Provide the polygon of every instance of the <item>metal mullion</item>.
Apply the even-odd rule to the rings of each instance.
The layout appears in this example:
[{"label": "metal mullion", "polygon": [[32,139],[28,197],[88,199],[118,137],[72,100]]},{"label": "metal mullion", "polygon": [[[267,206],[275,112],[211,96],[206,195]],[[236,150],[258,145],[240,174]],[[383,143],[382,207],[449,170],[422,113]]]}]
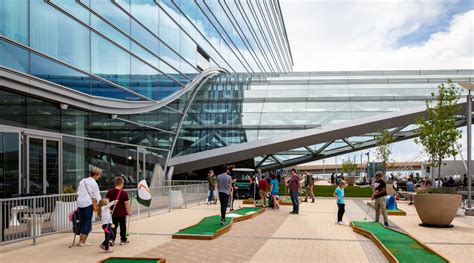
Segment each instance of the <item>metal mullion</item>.
[{"label": "metal mullion", "polygon": [[286,28],[282,12],[281,11],[281,7],[278,0],[277,2],[276,0],[275,4],[278,8],[279,17],[281,18],[282,28],[285,37],[285,41],[287,45],[290,58],[292,66],[293,65],[294,65],[293,57],[292,54],[291,49],[287,35]]},{"label": "metal mullion", "polygon": [[[280,52],[283,59],[286,64],[288,69],[290,68],[289,66],[290,64],[288,60],[287,55],[285,48],[285,47],[281,38],[281,34],[279,26],[276,17],[273,7],[274,6],[270,7],[268,6],[266,0],[263,4],[265,8],[267,11],[267,15],[269,20],[273,27],[272,28],[275,35],[275,39],[279,40],[278,41],[278,45],[280,46]],[[271,0],[270,0],[270,4],[271,2]]]},{"label": "metal mullion", "polygon": [[273,46],[277,55],[279,59],[280,63],[284,64],[283,65],[282,68],[286,71],[288,71],[286,67],[285,63],[281,63],[283,62],[283,60],[281,56],[279,48],[277,47],[278,43],[278,41],[274,38],[272,33],[272,29],[267,21],[267,16],[266,18],[265,13],[259,2],[257,0],[256,4],[259,11],[261,15],[263,21],[268,30],[267,31],[268,34],[273,44]]},{"label": "metal mullion", "polygon": [[[251,45],[245,37],[245,36],[242,29],[238,26],[238,24],[229,8],[229,7],[225,1],[223,1],[224,5],[222,4],[221,0],[218,0],[218,2],[225,15],[230,22],[240,38],[242,42],[245,46],[249,52],[255,62],[255,63],[260,71],[264,71],[260,64],[260,62],[257,57]],[[223,27],[224,31],[226,30]],[[226,7],[224,7],[225,4]]]},{"label": "metal mullion", "polygon": [[[189,65],[195,69],[197,70],[196,66],[194,65],[193,65],[178,52],[168,44],[164,41],[147,27],[137,19],[131,13],[126,10],[121,6],[114,0],[112,0],[112,3],[117,6],[120,10],[126,14],[144,29],[149,33],[155,37],[157,39],[164,45],[174,52],[174,53],[182,59]],[[174,69],[174,67],[157,55],[161,62],[162,61],[166,63],[166,64]],[[130,36],[132,40],[133,38],[134,37]],[[146,48],[144,47],[142,46],[142,48]],[[186,32],[185,33],[189,36]]]},{"label": "metal mullion", "polygon": [[[159,56],[137,41],[128,34],[121,29],[116,26],[101,15],[96,12],[91,8],[82,3],[80,0],[78,1],[76,0],[78,4],[88,11],[92,14],[93,14],[107,24],[123,35],[131,41],[138,45],[147,51],[179,73],[190,80],[193,80],[184,74]],[[184,84],[168,75],[168,74],[153,66],[143,59],[136,55],[130,50],[124,50],[134,57],[135,57],[163,74],[164,74],[175,80],[181,84],[184,85]],[[107,37],[110,41],[113,41],[116,45],[120,46],[119,44]],[[100,34],[104,36],[106,35]]]},{"label": "metal mullion", "polygon": [[[227,36],[229,40],[240,55],[242,59],[249,68],[252,73],[254,73],[254,71],[243,54],[240,51],[240,50],[234,42],[232,38],[230,37],[225,29],[217,18],[212,11],[206,2],[203,0],[204,5],[206,6],[210,13],[217,23],[222,30],[223,33]],[[230,45],[229,46],[230,48]]]},{"label": "metal mullion", "polygon": [[[261,62],[252,46],[249,41],[245,35],[244,31],[242,29],[238,24],[238,22],[234,15],[232,13],[227,3],[228,2],[223,1],[224,5],[225,5],[229,12],[229,15],[222,4],[220,0],[219,3],[224,11],[224,12],[241,38],[243,42],[250,51],[251,49],[253,53],[251,53],[252,56],[257,63],[257,65],[262,72],[266,71],[265,70],[262,63]],[[233,19],[234,21],[231,20]]]},{"label": "metal mullion", "polygon": [[[154,66],[150,64],[141,58],[117,43],[113,40],[98,31],[80,20],[70,14],[54,4],[50,2],[47,3],[51,5],[51,6],[69,17],[78,23],[92,31],[96,34],[108,41],[110,42],[130,55],[136,58],[141,61],[145,64],[156,70],[171,79],[175,81],[184,86],[184,84],[177,80],[175,78],[170,76]],[[183,74],[179,71],[176,71],[181,74]],[[188,77],[186,76],[186,78],[190,78]]]},{"label": "metal mullion", "polygon": [[[259,17],[263,18],[262,19],[263,23],[262,29],[269,29],[267,30],[263,30],[263,33],[266,33],[269,37],[265,36],[269,44],[269,46],[272,46],[275,54],[276,59],[279,63],[277,64],[281,65],[281,67],[282,71],[286,71],[286,69],[283,64],[282,66],[281,63],[281,58],[276,47],[274,43],[275,41],[270,31],[271,30],[268,25],[264,14],[261,9],[259,2],[257,0],[256,5],[256,9],[252,6],[251,7],[254,11],[256,15],[256,20]],[[257,15],[257,11],[254,10],[259,10],[260,16]],[[260,20],[258,20],[260,24]]]},{"label": "metal mullion", "polygon": [[154,130],[174,135],[176,133],[174,133],[170,131],[155,127],[140,123],[117,117],[116,120],[119,120],[128,123],[138,126],[151,129]]},{"label": "metal mullion", "polygon": [[46,192],[46,185],[47,167],[46,154],[47,156],[46,147],[47,143],[46,142],[47,140],[42,138],[43,146],[43,154],[42,159],[43,167],[42,171],[43,169],[43,194],[47,193]]},{"label": "metal mullion", "polygon": [[275,70],[269,58],[268,57],[266,52],[264,52],[264,48],[262,44],[258,38],[257,34],[251,24],[250,19],[245,12],[242,11],[243,8],[240,1],[236,1],[234,0],[240,14],[244,21],[260,51],[260,52],[265,60],[266,63],[270,70],[271,71],[275,71]]},{"label": "metal mullion", "polygon": [[271,8],[269,9],[271,9],[275,19],[275,24],[277,25],[277,29],[281,38],[281,42],[283,46],[286,60],[287,60],[288,64],[289,65],[293,65],[292,61],[291,61],[289,53],[288,54],[289,46],[287,45],[287,41],[285,41],[285,39],[286,35],[284,33],[282,29],[282,25],[277,13],[276,8],[274,1],[271,0],[270,2]]},{"label": "metal mullion", "polygon": [[[0,35],[0,40],[3,40],[8,42],[21,48],[28,50],[28,51],[45,58],[53,61],[64,66],[95,79],[106,83],[121,90],[134,95],[145,99],[149,101],[156,101],[152,99],[135,92],[110,81],[97,76],[77,68],[65,62],[59,60],[55,58],[43,53],[23,44],[10,39],[2,35]],[[94,96],[86,93],[84,93],[90,96]],[[54,83],[58,86],[59,84]],[[79,92],[79,91],[74,90],[74,91]],[[116,100],[118,99],[113,99]]]},{"label": "metal mullion", "polygon": [[196,1],[197,6],[201,11],[206,18],[207,18],[210,23],[214,28],[222,39],[226,44],[242,65],[245,69],[245,70],[249,71],[248,70],[245,65],[241,60],[240,58],[230,46],[228,42],[226,40],[222,35],[221,33],[214,24],[211,20],[207,14],[197,2]]},{"label": "metal mullion", "polygon": [[[203,39],[207,41],[209,45],[216,53],[227,65],[231,70],[235,72],[235,71],[228,61],[226,60],[214,46],[200,30],[188,17],[182,10],[179,6],[176,5],[175,1],[171,1],[181,13],[196,30],[201,36]],[[164,12],[184,31],[184,29],[170,16],[169,15],[159,3],[158,4],[156,0],[154,0],[154,3]],[[193,38],[192,38],[195,43],[198,44]],[[217,64],[215,60],[214,62]]]},{"label": "metal mullion", "polygon": [[254,20],[260,32],[264,42],[268,49],[273,60],[275,67],[278,71],[279,72],[281,72],[281,70],[278,63],[277,62],[270,46],[261,25],[260,26],[260,22],[257,18],[256,13],[252,5],[249,1],[250,0],[246,0],[247,6],[248,6]]}]

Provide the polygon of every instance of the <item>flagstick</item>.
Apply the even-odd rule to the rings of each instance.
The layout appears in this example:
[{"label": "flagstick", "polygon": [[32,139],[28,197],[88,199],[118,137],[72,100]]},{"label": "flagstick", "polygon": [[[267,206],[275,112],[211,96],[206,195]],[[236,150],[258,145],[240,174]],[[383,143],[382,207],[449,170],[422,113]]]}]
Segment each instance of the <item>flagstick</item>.
[{"label": "flagstick", "polygon": [[[138,228],[138,233],[137,244],[141,244],[140,243],[140,206],[142,205],[138,204],[138,225],[137,230]],[[139,250],[139,246],[137,245],[137,255],[138,257],[140,252]]]}]

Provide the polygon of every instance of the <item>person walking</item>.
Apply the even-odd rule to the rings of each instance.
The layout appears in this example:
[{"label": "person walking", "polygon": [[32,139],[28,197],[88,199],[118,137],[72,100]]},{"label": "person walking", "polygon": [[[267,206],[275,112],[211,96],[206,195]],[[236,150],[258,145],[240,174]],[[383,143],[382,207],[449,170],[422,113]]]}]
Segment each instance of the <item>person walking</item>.
[{"label": "person walking", "polygon": [[384,180],[383,182],[383,174],[381,171],[377,171],[375,175],[375,181],[374,185],[375,189],[375,193],[372,196],[372,200],[375,200],[375,207],[376,215],[375,222],[379,222],[380,215],[380,211],[381,209],[383,215],[384,221],[384,226],[388,227],[388,217],[386,209],[386,195],[387,197],[386,188],[386,184]]},{"label": "person walking", "polygon": [[314,190],[314,180],[312,176],[313,175],[306,171],[305,174],[305,198],[304,202],[308,202],[308,194],[312,199],[312,203],[316,202],[315,201]]},{"label": "person walking", "polygon": [[88,236],[92,229],[92,217],[94,210],[96,213],[97,209],[98,201],[101,200],[101,197],[98,185],[96,181],[100,178],[102,174],[102,170],[97,167],[93,167],[90,172],[90,176],[81,180],[79,183],[77,190],[77,205],[79,212],[79,219],[80,217],[79,229],[80,237],[78,245],[79,247],[92,245],[86,241]]},{"label": "person walking", "polygon": [[298,194],[301,190],[301,185],[300,178],[297,174],[296,170],[291,168],[290,173],[291,174],[289,186],[290,190],[290,194],[293,207],[293,210],[289,213],[292,214],[299,214],[299,199]]},{"label": "person walking", "polygon": [[226,165],[222,165],[222,173],[217,176],[217,186],[220,204],[221,217],[220,224],[222,225],[226,224],[225,213],[226,215],[227,205],[229,204],[229,200],[231,192],[231,187],[232,179],[230,175],[228,174],[229,170]]},{"label": "person walking", "polygon": [[276,174],[272,173],[272,179],[270,183],[271,185],[271,196],[273,204],[273,208],[279,209],[278,199],[279,189],[279,182],[278,182]]},{"label": "person walking", "polygon": [[109,190],[107,194],[106,193],[106,198],[110,201],[116,200],[117,201],[115,205],[112,209],[113,212],[112,217],[112,229],[114,233],[111,244],[114,245],[117,233],[118,227],[120,227],[120,245],[124,245],[129,243],[126,235],[127,231],[127,226],[126,222],[127,216],[131,215],[131,210],[129,196],[124,190],[123,192],[124,180],[122,177],[114,177],[114,188]]},{"label": "person walking", "polygon": [[331,185],[334,185],[335,183],[335,176],[333,172],[331,175],[330,181],[331,179]]},{"label": "person walking", "polygon": [[345,181],[343,180],[341,180],[338,186],[335,190],[333,194],[334,197],[336,197],[336,202],[338,207],[337,220],[337,224],[342,225],[343,225],[343,221],[342,221],[344,213],[345,213],[345,208],[344,193],[344,189],[347,185]]},{"label": "person walking", "polygon": [[114,239],[115,237],[115,233],[112,229],[111,216],[110,207],[117,204],[117,200],[114,200],[110,203],[108,199],[103,199],[99,201],[97,214],[102,220],[102,230],[103,228],[105,238],[100,247],[104,252],[105,253],[109,253],[113,252],[109,249],[110,243],[110,241]]},{"label": "person walking", "polygon": [[262,173],[261,169],[257,169],[257,173],[256,176],[258,180],[259,183],[264,177],[264,175]]},{"label": "person walking", "polygon": [[213,170],[211,169],[208,174],[208,184],[209,194],[207,202],[207,204],[211,204],[216,203],[215,201],[214,194],[217,182],[217,180]]},{"label": "person walking", "polygon": [[409,197],[410,201],[409,205],[413,205],[413,192],[415,191],[414,187],[413,178],[411,177],[409,177],[407,182],[406,184],[407,192],[409,192]]},{"label": "person walking", "polygon": [[267,207],[267,203],[266,198],[267,190],[270,186],[270,185],[267,180],[263,179],[264,180],[260,180],[258,184],[259,188],[260,199],[262,203],[262,207],[264,208]]}]

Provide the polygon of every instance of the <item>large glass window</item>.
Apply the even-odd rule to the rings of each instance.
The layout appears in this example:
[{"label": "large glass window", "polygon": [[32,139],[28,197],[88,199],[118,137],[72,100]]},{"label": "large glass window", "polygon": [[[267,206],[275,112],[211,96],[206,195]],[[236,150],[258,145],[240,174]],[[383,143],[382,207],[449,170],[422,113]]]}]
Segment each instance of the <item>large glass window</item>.
[{"label": "large glass window", "polygon": [[43,130],[56,132],[60,132],[61,123],[60,118],[60,111],[59,104],[49,102],[29,97],[27,99],[27,128]]},{"label": "large glass window", "polygon": [[30,38],[31,47],[58,59],[64,61],[84,70],[89,72],[90,64],[90,36],[89,31],[78,23],[68,17],[57,10],[53,8],[44,1],[30,1],[30,21],[31,26],[30,33]]},{"label": "large glass window", "polygon": [[0,34],[22,43],[28,45],[28,4],[29,0],[2,0],[0,3]]},{"label": "large glass window", "polygon": [[92,73],[102,77],[125,87],[130,87],[130,72],[131,68],[130,63],[130,54],[119,48],[96,34],[92,33],[92,37],[91,46],[92,50],[91,55],[92,59],[91,68]]},{"label": "large glass window", "polygon": [[21,72],[28,73],[29,71],[29,52],[17,46],[13,45],[8,42],[0,40],[0,65],[1,65],[17,70]]},{"label": "large glass window", "polygon": [[159,7],[155,4],[153,0],[131,0],[131,14],[138,20],[143,24],[152,32],[157,35],[159,34],[158,30],[159,18],[158,16],[159,12]]},{"label": "large glass window", "polygon": [[2,124],[22,127],[26,127],[25,126],[26,119],[25,121],[26,114],[25,110],[26,102],[26,96],[20,95],[6,91],[0,89],[0,123]]}]

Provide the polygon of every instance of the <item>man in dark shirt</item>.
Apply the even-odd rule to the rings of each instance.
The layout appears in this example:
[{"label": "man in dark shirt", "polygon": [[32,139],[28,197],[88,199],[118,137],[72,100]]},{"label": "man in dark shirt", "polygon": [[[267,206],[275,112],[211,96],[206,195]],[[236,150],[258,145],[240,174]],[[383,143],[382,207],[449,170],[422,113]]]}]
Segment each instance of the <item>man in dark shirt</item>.
[{"label": "man in dark shirt", "polygon": [[114,188],[109,190],[107,194],[106,193],[106,198],[112,201],[117,200],[117,204],[111,209],[113,210],[112,219],[113,226],[112,230],[114,231],[115,235],[113,235],[114,238],[111,243],[114,244],[117,231],[117,229],[120,225],[120,234],[121,240],[120,245],[124,245],[128,243],[126,232],[127,232],[126,227],[126,217],[131,214],[131,209],[130,204],[129,197],[127,192],[123,191],[124,179],[121,177],[114,177]]},{"label": "man in dark shirt", "polygon": [[289,213],[291,214],[299,214],[299,199],[298,194],[301,189],[301,185],[299,176],[297,174],[295,169],[291,169],[290,172],[291,176],[289,185],[290,191],[291,200],[293,205],[293,211]]},{"label": "man in dark shirt", "polygon": [[384,219],[384,225],[388,227],[388,217],[386,209],[386,195],[387,197],[386,188],[386,184],[383,180],[383,173],[379,170],[375,175],[375,181],[374,185],[375,189],[375,192],[372,196],[372,200],[376,199],[375,200],[375,205],[376,215],[375,222],[379,222],[380,214],[380,210],[382,210],[382,212]]}]

